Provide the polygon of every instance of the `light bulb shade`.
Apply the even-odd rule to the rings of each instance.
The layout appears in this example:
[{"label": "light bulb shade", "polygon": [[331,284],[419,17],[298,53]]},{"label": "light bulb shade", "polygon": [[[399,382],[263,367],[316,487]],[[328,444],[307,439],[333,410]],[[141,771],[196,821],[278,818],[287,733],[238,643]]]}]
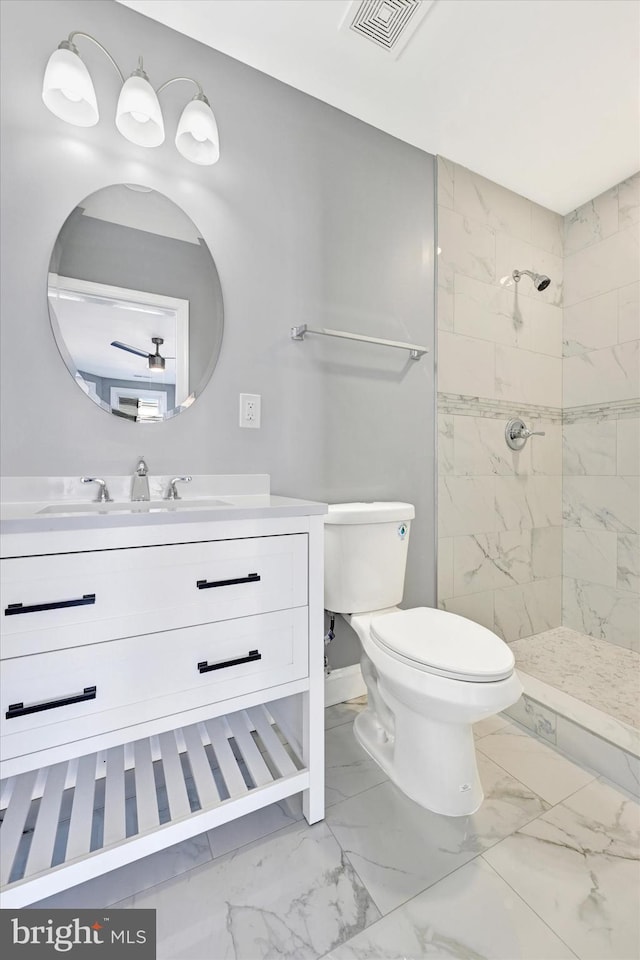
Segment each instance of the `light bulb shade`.
[{"label": "light bulb shade", "polygon": [[69,49],[59,48],[50,57],[44,74],[42,97],[45,104],[52,113],[64,121],[79,126],[92,126],[98,122],[99,115],[94,87],[89,72],[78,54]]},{"label": "light bulb shade", "polygon": [[120,133],[131,142],[141,146],[152,147],[160,145],[164,140],[164,125],[158,97],[150,83],[143,77],[134,75],[128,78],[121,89],[116,112],[116,125]]},{"label": "light bulb shade", "polygon": [[175,143],[178,150],[186,159],[197,164],[206,165],[214,164],[219,158],[219,139],[218,130],[214,115],[208,103],[201,99],[195,98],[187,104],[180,118],[175,139]]}]

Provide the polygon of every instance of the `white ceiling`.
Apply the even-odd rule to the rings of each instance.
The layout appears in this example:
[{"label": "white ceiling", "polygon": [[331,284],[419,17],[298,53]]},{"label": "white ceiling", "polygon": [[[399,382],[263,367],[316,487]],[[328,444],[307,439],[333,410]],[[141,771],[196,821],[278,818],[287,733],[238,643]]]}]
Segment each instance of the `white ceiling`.
[{"label": "white ceiling", "polygon": [[[563,215],[637,171],[640,166],[639,75],[640,3],[636,0],[436,0],[398,60],[352,31],[338,31],[348,0],[118,0],[125,5],[256,68],[431,153],[445,156]],[[216,91],[209,92],[215,109]]]}]

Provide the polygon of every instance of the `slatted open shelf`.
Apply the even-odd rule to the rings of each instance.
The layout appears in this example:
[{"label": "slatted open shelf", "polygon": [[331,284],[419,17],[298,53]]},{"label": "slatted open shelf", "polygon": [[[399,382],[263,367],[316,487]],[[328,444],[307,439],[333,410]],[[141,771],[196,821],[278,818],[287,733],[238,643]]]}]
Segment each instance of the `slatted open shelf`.
[{"label": "slatted open shelf", "polygon": [[308,788],[308,772],[265,708],[261,705],[64,762],[16,776],[2,783],[2,825],[0,829],[0,867],[3,906],[15,908],[30,903],[125,864],[263,806]]}]

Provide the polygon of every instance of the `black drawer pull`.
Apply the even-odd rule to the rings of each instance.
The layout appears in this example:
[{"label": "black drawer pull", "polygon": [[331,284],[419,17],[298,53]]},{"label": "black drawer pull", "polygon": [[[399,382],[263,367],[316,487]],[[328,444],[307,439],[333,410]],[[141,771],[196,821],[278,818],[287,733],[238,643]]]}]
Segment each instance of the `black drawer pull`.
[{"label": "black drawer pull", "polygon": [[22,702],[10,705],[5,715],[6,719],[10,719],[16,717],[52,709],[84,701],[91,700],[96,698],[96,686],[85,687],[83,693],[55,700],[45,701],[25,707]]},{"label": "black drawer pull", "polygon": [[200,674],[229,667],[262,659],[262,656],[258,650],[251,650],[247,656],[225,661],[221,661],[211,664],[206,661],[199,662],[197,665]]},{"label": "black drawer pull", "polygon": [[256,573],[251,573],[244,577],[214,581],[198,580],[196,584],[197,588],[200,590],[244,583],[248,583],[259,582],[261,579],[260,575]]},{"label": "black drawer pull", "polygon": [[85,594],[80,598],[27,605],[20,603],[9,604],[3,613],[7,616],[30,613],[79,606],[95,604],[96,598],[96,594]]}]

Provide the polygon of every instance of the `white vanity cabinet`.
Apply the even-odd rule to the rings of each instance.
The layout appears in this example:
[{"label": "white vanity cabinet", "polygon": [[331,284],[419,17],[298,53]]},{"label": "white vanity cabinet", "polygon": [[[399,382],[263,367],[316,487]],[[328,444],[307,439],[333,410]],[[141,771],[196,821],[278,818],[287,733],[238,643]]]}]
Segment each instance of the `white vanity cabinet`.
[{"label": "white vanity cabinet", "polygon": [[324,816],[322,505],[268,498],[273,506],[189,517],[179,514],[128,525],[125,518],[97,518],[94,524],[41,522],[7,534],[2,541],[2,655],[0,731],[3,821],[0,830],[2,906],[23,906],[283,798],[302,792],[305,817],[313,823]]}]

